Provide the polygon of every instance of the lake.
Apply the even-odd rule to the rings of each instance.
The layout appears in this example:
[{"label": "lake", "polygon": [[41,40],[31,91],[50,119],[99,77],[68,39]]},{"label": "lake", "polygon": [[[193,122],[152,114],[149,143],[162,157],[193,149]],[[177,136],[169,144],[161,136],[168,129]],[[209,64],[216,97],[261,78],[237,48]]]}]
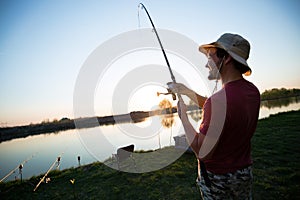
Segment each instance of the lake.
[{"label": "lake", "polygon": [[[91,163],[97,161],[104,161],[111,157],[115,154],[118,148],[124,146],[131,144],[135,144],[135,150],[154,150],[168,146],[174,146],[174,141],[173,137],[184,134],[179,118],[177,116],[173,117],[171,121],[167,118],[157,116],[150,118],[142,123],[113,125],[86,129],[77,129],[58,132],[54,133],[31,136],[24,138],[15,139],[0,143],[0,180],[10,172],[12,172],[10,176],[3,181],[18,179],[20,178],[18,166],[23,162],[22,174],[22,178],[26,179],[32,176],[46,173],[50,166],[55,162],[58,157],[61,157],[59,166],[56,164],[53,169],[63,169]],[[260,112],[260,119],[267,117],[271,114],[287,111],[296,110],[300,110],[300,103],[299,98],[291,98],[280,100],[266,101],[262,102]],[[199,125],[200,121],[194,121],[192,116],[191,120],[195,128]],[[171,122],[171,128],[168,128]],[[80,160],[77,159],[80,155]]]}]

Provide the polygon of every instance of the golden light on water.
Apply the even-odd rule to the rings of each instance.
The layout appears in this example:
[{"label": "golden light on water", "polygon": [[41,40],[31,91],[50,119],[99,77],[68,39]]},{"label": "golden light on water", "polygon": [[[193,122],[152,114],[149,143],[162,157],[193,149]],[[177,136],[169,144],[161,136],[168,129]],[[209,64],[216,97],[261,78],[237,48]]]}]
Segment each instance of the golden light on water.
[{"label": "golden light on water", "polygon": [[171,109],[172,108],[172,104],[168,99],[164,99],[159,103],[159,107],[162,109],[167,109],[167,108]]},{"label": "golden light on water", "polygon": [[163,99],[159,104],[159,108],[162,109],[166,110],[167,114],[168,113],[167,115],[163,115],[162,118],[161,124],[166,128],[171,128],[174,123],[174,119],[172,111],[172,104],[169,100],[165,99]]}]

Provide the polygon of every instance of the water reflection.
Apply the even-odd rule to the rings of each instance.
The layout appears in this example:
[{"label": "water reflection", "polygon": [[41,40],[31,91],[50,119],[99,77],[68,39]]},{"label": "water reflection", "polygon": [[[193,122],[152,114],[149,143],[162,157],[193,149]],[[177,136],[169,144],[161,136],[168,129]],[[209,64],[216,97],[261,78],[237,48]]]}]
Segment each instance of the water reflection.
[{"label": "water reflection", "polygon": [[[81,155],[81,164],[87,164],[96,161],[85,149],[82,144],[75,130],[69,130],[65,131],[62,131],[58,133],[46,134],[31,136],[24,138],[20,138],[0,143],[0,177],[1,179],[13,169],[17,167],[21,163],[23,163],[23,167],[22,171],[24,179],[28,178],[34,175],[45,173],[53,162],[59,155],[63,154],[60,161],[60,169],[63,169],[75,166],[77,166],[77,157]],[[5,180],[13,180],[19,176],[18,171],[16,171],[10,176]],[[104,156],[106,157],[109,155],[105,154]],[[26,162],[24,162],[26,158]]]},{"label": "water reflection", "polygon": [[[171,145],[172,141],[173,134],[172,127],[174,123],[174,117],[172,108],[172,104],[169,100],[165,99],[163,99],[159,104],[159,108],[165,111],[166,113],[165,115],[161,115],[161,123],[164,128],[171,128],[171,131],[169,139],[169,145]],[[160,137],[161,132],[159,132],[158,137],[159,150],[160,148],[161,150],[161,135]]]},{"label": "water reflection", "polygon": [[300,108],[300,97],[298,96],[299,97],[294,97],[284,98],[273,100],[266,100],[261,102],[261,106],[260,110],[259,119],[260,119],[268,117],[273,114],[280,113],[278,112],[283,112],[295,110],[299,110]]},{"label": "water reflection", "polygon": [[[281,99],[265,100],[261,101],[259,119],[265,118],[271,115],[272,114],[277,114],[275,113],[290,111],[295,110],[299,110],[300,108],[300,96],[296,96],[298,97],[279,98]],[[191,118],[196,122],[200,122],[200,121],[202,117],[202,109],[197,109],[195,104],[191,101],[188,106],[190,108],[188,113]]]},{"label": "water reflection", "polygon": [[164,126],[162,127],[168,128],[172,127],[172,126],[174,122],[174,117],[172,111],[172,104],[169,100],[165,99],[163,99],[159,104],[159,108],[162,109],[166,110],[167,114],[168,115],[162,115],[161,117],[162,119],[161,124]]},{"label": "water reflection", "polygon": [[290,105],[291,104],[295,103],[299,103],[300,101],[300,96],[296,96],[298,97],[293,97],[277,99],[273,100],[265,100],[261,102],[261,107],[265,107],[269,109],[279,107],[279,108],[284,107],[286,107]]},{"label": "water reflection", "polygon": [[188,113],[195,122],[199,122],[202,118],[202,109],[201,109],[192,101],[190,101],[188,107],[189,109],[190,107],[189,111],[190,109],[189,113]]}]

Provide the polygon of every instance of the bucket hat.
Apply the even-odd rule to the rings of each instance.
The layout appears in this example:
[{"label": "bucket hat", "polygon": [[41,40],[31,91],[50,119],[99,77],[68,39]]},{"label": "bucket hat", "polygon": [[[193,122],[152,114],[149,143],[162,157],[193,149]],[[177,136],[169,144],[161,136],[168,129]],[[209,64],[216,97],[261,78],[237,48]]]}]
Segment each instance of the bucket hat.
[{"label": "bucket hat", "polygon": [[247,71],[243,74],[247,76],[252,73],[252,71],[247,62],[248,56],[249,58],[250,49],[250,45],[248,41],[241,36],[237,34],[225,33],[215,42],[208,44],[201,45],[198,50],[206,55],[209,48],[220,48],[225,50],[233,59],[242,64],[247,68]]}]

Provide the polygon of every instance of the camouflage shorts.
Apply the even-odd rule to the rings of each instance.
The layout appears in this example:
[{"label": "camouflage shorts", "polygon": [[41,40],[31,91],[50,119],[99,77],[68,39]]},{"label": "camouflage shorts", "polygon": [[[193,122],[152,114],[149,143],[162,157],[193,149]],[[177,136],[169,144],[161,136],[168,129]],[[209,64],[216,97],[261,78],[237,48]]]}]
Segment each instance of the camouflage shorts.
[{"label": "camouflage shorts", "polygon": [[208,171],[207,172],[211,185],[209,188],[205,184],[203,176],[201,174],[201,179],[197,178],[196,182],[200,189],[202,199],[206,200],[217,199],[252,199],[251,189],[252,187],[252,182],[253,178],[251,166],[237,171],[236,172],[219,175],[214,174]]}]

